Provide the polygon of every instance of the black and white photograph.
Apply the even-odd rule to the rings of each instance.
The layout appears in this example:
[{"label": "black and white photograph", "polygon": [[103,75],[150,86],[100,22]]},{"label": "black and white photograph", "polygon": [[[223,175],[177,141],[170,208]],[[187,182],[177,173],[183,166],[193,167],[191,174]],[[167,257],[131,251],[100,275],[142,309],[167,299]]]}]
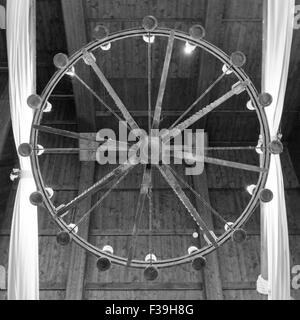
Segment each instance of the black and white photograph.
[{"label": "black and white photograph", "polygon": [[200,318],[204,301],[300,300],[300,0],[0,0],[0,300],[97,300],[99,317],[105,319]]}]

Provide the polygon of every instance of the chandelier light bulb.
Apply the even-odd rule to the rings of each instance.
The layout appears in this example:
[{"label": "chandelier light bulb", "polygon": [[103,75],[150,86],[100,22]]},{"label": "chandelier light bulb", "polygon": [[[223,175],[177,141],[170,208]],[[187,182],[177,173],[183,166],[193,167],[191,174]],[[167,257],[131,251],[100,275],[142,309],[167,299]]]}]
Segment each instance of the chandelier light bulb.
[{"label": "chandelier light bulb", "polygon": [[222,68],[222,72],[227,75],[229,75],[233,73],[233,70],[229,68],[225,63]]},{"label": "chandelier light bulb", "polygon": [[247,186],[246,191],[247,189],[247,192],[251,195],[253,195],[256,188],[256,185],[252,184],[252,185]]},{"label": "chandelier light bulb", "polygon": [[102,251],[112,254],[114,253],[113,247],[109,245],[105,245],[102,249]]},{"label": "chandelier light bulb", "polygon": [[75,225],[77,224],[70,223],[68,226],[69,229],[76,234],[78,233],[78,226]]},{"label": "chandelier light bulb", "polygon": [[196,251],[198,251],[198,248],[195,246],[190,246],[188,249],[188,254],[190,255]]},{"label": "chandelier light bulb", "polygon": [[66,75],[71,76],[69,77],[74,77],[75,73],[75,68],[76,67],[72,66],[66,71]]},{"label": "chandelier light bulb", "polygon": [[232,222],[227,222],[224,227],[225,231],[227,232],[231,230],[234,223]]},{"label": "chandelier light bulb", "polygon": [[52,104],[51,103],[47,101],[46,106],[43,111],[44,113],[48,113],[52,111]]},{"label": "chandelier light bulb", "polygon": [[49,199],[51,199],[52,198],[54,194],[54,190],[52,188],[48,187],[46,187],[45,190],[47,194]]},{"label": "chandelier light bulb", "polygon": [[194,232],[192,235],[192,237],[196,239],[196,238],[200,237],[199,236],[198,232]]},{"label": "chandelier light bulb", "polygon": [[263,154],[263,150],[260,148],[262,147],[258,145],[255,149],[258,154]]},{"label": "chandelier light bulb", "polygon": [[254,106],[253,105],[251,100],[249,100],[246,105],[247,109],[251,111],[255,110]]},{"label": "chandelier light bulb", "polygon": [[196,46],[191,44],[192,43],[186,42],[185,44],[184,51],[186,54],[190,54],[195,50]]},{"label": "chandelier light bulb", "polygon": [[108,43],[101,45],[100,44],[100,48],[104,51],[107,51],[111,49],[111,44],[109,41]]},{"label": "chandelier light bulb", "polygon": [[42,155],[45,151],[43,146],[38,144],[37,146],[38,150],[37,154],[38,156]]},{"label": "chandelier light bulb", "polygon": [[143,35],[143,40],[147,43],[152,43],[150,44],[154,43],[155,39],[155,36],[153,35]]},{"label": "chandelier light bulb", "polygon": [[145,262],[150,262],[148,263],[155,262],[157,261],[157,258],[154,254],[150,253],[151,254],[147,254],[145,258]]},{"label": "chandelier light bulb", "polygon": [[261,135],[258,141],[258,143],[255,149],[256,153],[261,154],[263,154],[263,142],[261,138]]}]

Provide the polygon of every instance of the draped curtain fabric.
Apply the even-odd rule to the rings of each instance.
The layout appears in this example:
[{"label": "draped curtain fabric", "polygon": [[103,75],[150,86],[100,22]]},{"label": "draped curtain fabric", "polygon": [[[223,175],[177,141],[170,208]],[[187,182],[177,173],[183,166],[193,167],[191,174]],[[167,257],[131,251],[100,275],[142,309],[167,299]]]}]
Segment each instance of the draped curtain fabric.
[{"label": "draped curtain fabric", "polygon": [[[29,142],[30,130],[33,115],[33,111],[28,107],[26,102],[29,95],[35,92],[35,34],[34,30],[35,24],[32,13],[35,4],[33,0],[9,0],[7,3],[7,45],[9,74],[10,104],[12,124],[16,147],[25,142]],[[8,299],[13,300],[33,300],[39,298],[38,242],[37,209],[29,201],[29,196],[36,188],[31,170],[30,159],[20,157],[20,163],[21,175],[16,195],[13,213],[9,252],[8,279]]]},{"label": "draped curtain fabric", "polygon": [[[286,300],[290,299],[290,261],[287,219],[283,180],[280,156],[272,154],[266,188],[271,189],[274,195],[273,200],[269,203],[261,205],[262,223],[263,227],[262,234],[263,243],[266,247],[267,263],[267,275],[268,279],[263,279],[260,275],[258,283],[258,291],[266,291],[269,300]],[[266,0],[267,2],[264,25],[264,58],[262,82],[263,91],[270,93],[273,98],[273,103],[266,110],[270,130],[271,140],[276,140],[282,116],[288,74],[293,31],[294,10],[295,0]],[[267,288],[261,289],[265,284]]]}]

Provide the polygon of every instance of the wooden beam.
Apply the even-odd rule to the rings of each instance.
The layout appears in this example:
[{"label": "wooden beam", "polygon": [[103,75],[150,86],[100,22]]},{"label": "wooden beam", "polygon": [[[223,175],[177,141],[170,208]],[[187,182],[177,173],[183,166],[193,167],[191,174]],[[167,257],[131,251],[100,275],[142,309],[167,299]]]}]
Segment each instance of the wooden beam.
[{"label": "wooden beam", "polygon": [[[67,41],[69,56],[87,43],[87,38],[84,11],[84,6],[83,1],[61,0]],[[70,257],[66,293],[66,300],[82,300],[84,292],[84,283],[86,259],[86,251],[73,243]],[[84,132],[96,132],[95,109],[92,95],[79,83],[74,78],[73,83],[73,89],[76,107],[76,111],[79,131]],[[86,163],[82,161],[81,166],[79,188],[79,194],[92,185],[94,180],[95,162]],[[91,75],[89,68],[81,61],[76,64],[75,70],[84,82],[90,83]],[[80,218],[80,215],[86,212],[91,206],[91,198],[89,197],[81,202],[78,207],[77,222]],[[81,225],[79,229],[79,233],[84,239],[88,238],[90,218],[88,217]]]},{"label": "wooden beam", "polygon": [[174,291],[197,290],[203,290],[203,284],[200,282],[179,282],[171,283],[165,282],[167,283],[156,282],[150,283],[152,282],[120,282],[122,283],[115,282],[111,283],[107,282],[98,283],[92,282],[94,283],[86,283],[86,290],[95,290],[118,291],[130,291],[128,290],[136,291],[147,290],[145,291],[151,290],[158,291],[162,290],[171,291],[176,290]]},{"label": "wooden beam", "polygon": [[[223,39],[224,28],[222,28],[224,11],[226,5],[225,1],[215,0],[207,1],[206,15],[206,19],[205,24],[206,35],[205,39],[210,42],[217,46],[220,44],[221,39]],[[197,89],[197,97],[208,88],[215,78],[221,74],[222,70],[216,70],[218,64],[215,63],[215,57],[206,53],[202,50],[199,73]],[[204,100],[203,98],[202,104],[203,106],[208,104],[210,100],[210,94],[208,94]],[[201,127],[205,128],[207,121],[207,116],[199,122]]]},{"label": "wooden beam", "polygon": [[[66,295],[66,300],[82,300],[84,292],[84,280],[86,265],[86,256],[87,252],[77,245],[78,244],[73,243],[71,249],[69,264],[69,268],[67,280]],[[95,164],[92,162],[83,162],[81,165],[80,179],[79,184],[79,193],[83,192],[86,189],[90,186],[94,179],[94,172]],[[81,201],[77,208],[76,217],[77,222],[82,216],[91,206],[91,199],[90,197]],[[84,221],[79,227],[78,233],[82,238],[87,239],[88,237],[90,220],[88,216]]]},{"label": "wooden beam", "polygon": [[[120,231],[119,229],[114,229],[106,230],[96,229],[90,228],[89,233],[89,237],[127,237],[131,235],[131,231],[129,230]],[[179,229],[175,231],[163,229],[161,230],[153,230],[151,233],[152,236],[162,237],[179,236],[185,236],[189,237],[196,231],[193,229],[188,230],[186,229]],[[57,229],[40,229],[39,232],[39,236],[44,237],[57,237]],[[260,236],[260,229],[247,229],[247,237],[256,237]],[[289,229],[289,236],[300,236],[300,228]],[[0,229],[0,236],[10,236],[10,229]],[[138,235],[141,236],[146,236],[150,234],[149,230],[141,229]],[[215,234],[218,236],[224,234],[224,229],[215,229]]]},{"label": "wooden beam", "polygon": [[[158,283],[140,282],[86,282],[86,290],[97,291],[146,291],[151,290],[158,291],[156,290],[171,291],[183,291],[187,290],[200,291],[204,290],[204,284],[201,282],[184,282],[164,283],[156,282]],[[225,282],[223,286],[223,290],[237,290],[241,291],[246,290],[255,290],[256,286],[256,283],[252,281],[238,281],[236,282]],[[47,282],[40,282],[40,291],[64,291],[66,284],[62,282],[54,282],[51,281]],[[5,289],[0,289],[0,291],[5,291]]]},{"label": "wooden beam", "polygon": [[[105,23],[111,23],[132,22],[141,23],[143,17],[135,18],[105,18],[100,17],[102,18],[88,18],[87,21],[89,22],[100,23],[98,22]],[[187,17],[189,18],[179,17],[174,18],[162,17],[156,17],[160,24],[161,23],[179,22],[190,23],[199,23],[199,18],[193,18]],[[255,23],[261,23],[262,19],[256,18],[248,18],[244,17],[246,18],[226,18],[222,19],[223,22],[230,23],[238,22]]]},{"label": "wooden beam", "polygon": [[[76,1],[72,0],[61,0],[67,41],[69,56],[79,49],[83,46],[86,45],[88,41],[86,31],[84,12],[84,6],[83,1],[79,0]],[[76,105],[76,111],[79,122],[79,130],[86,132],[96,130],[95,111],[92,95],[79,83],[74,78],[73,83],[73,88]],[[89,68],[81,61],[76,64],[76,72],[85,82],[90,83],[91,81],[91,74]]]},{"label": "wooden beam", "polygon": [[9,131],[11,127],[10,107],[9,104],[9,95],[8,84],[6,84],[2,91],[1,93],[0,91],[0,158],[2,158],[2,156],[7,139]]},{"label": "wooden beam", "polygon": [[[216,251],[215,251],[207,256],[206,255],[207,264],[203,272],[204,278],[204,285],[206,297],[207,300],[223,300],[223,296],[221,276],[219,266],[219,261],[218,256]],[[192,176],[193,185],[196,192],[202,196],[207,203],[210,202],[209,198],[207,180],[206,171],[204,170],[201,176],[197,175]],[[199,199],[196,199],[196,208],[203,218],[207,225],[210,230],[214,231],[212,215],[211,211],[207,207],[203,205]],[[205,240],[202,237],[200,240],[202,246],[206,244]],[[207,145],[207,134],[206,137],[206,147]]]}]

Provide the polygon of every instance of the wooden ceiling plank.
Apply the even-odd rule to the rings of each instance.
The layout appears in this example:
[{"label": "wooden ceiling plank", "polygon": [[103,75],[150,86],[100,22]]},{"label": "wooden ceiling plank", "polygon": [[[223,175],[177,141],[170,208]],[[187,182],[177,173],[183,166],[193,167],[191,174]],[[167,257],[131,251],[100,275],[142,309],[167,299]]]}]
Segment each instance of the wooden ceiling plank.
[{"label": "wooden ceiling plank", "polygon": [[[206,19],[205,24],[206,36],[206,40],[214,44],[214,45],[219,46],[222,35],[224,32],[224,28],[222,28],[223,22],[223,17],[225,9],[226,2],[218,0],[207,0]],[[216,70],[216,64],[214,60],[215,58],[210,55],[205,59],[206,55],[204,51],[202,51],[200,65],[198,81],[197,86],[197,96],[199,96],[210,84],[215,74],[221,74],[222,70]],[[207,117],[200,121],[201,126],[206,129]],[[209,103],[209,99],[210,95],[207,95],[203,102],[204,105]]]},{"label": "wooden ceiling plank", "polygon": [[[61,0],[67,41],[69,56],[79,49],[83,46],[86,45],[88,41],[85,22],[84,9],[84,3],[80,0],[76,1],[70,0]],[[91,132],[96,130],[95,111],[94,101],[92,96],[81,84],[74,80],[73,83],[73,88],[75,99],[79,130],[81,132]],[[91,75],[89,68],[81,61],[76,64],[76,72],[85,82],[90,83]]]},{"label": "wooden ceiling plank", "polygon": [[1,159],[8,136],[9,131],[11,127],[9,103],[9,94],[8,85],[6,85],[2,92],[0,96],[0,147],[0,157]]},{"label": "wooden ceiling plank", "polygon": [[[67,279],[66,294],[66,300],[82,300],[84,293],[84,281],[86,266],[86,258],[87,252],[76,244],[72,242],[71,252],[69,262],[69,267]],[[94,179],[94,170],[95,166],[94,162],[83,162],[81,165],[80,177],[79,186],[79,193],[80,193],[86,190]],[[91,206],[91,197],[88,197],[81,202],[78,206],[78,210],[76,214],[76,218],[78,221],[81,217],[81,214],[85,213]],[[87,239],[89,234],[90,217],[87,217],[84,222],[80,225],[78,233],[82,238]]]},{"label": "wooden ceiling plank", "polygon": [[[220,272],[219,263],[219,259],[216,251],[206,256],[207,264],[203,272],[204,276],[204,288],[206,295],[207,300],[223,300],[223,296],[221,276]],[[204,170],[201,176],[193,175],[192,180],[195,191],[202,196],[207,203],[210,203],[209,197],[207,180],[206,171]],[[214,231],[214,227],[212,213],[207,207],[202,204],[200,200],[196,198],[196,207],[198,211],[206,222],[211,231]],[[208,146],[208,138],[206,134],[205,139],[205,145]],[[204,245],[206,244],[205,240],[201,238],[200,242]]]},{"label": "wooden ceiling plank", "polygon": [[[84,11],[84,6],[83,1],[61,0],[69,56],[79,49],[83,46],[87,44],[87,38]],[[72,244],[70,257],[65,300],[81,300],[84,295],[84,284],[86,261],[86,251],[82,249],[76,244]],[[96,132],[96,117],[93,96],[77,80],[72,81],[79,132]],[[95,162],[82,162],[80,171],[79,194],[86,190],[94,182]],[[85,82],[89,83],[91,76],[89,68],[88,69],[82,61],[76,64],[76,73]],[[79,228],[79,232],[82,238],[87,239],[89,234],[90,220],[88,216],[83,225]],[[91,206],[91,196],[81,202],[78,207],[78,212],[86,212]]]}]

